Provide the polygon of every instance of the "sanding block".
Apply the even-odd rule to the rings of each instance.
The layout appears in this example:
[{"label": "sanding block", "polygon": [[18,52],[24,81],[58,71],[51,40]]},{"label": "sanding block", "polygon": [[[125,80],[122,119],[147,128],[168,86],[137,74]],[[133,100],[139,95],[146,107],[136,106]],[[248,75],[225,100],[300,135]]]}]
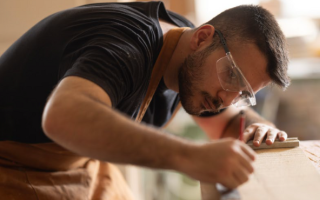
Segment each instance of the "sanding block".
[{"label": "sanding block", "polygon": [[251,140],[247,142],[247,146],[248,144],[252,149],[256,150],[257,149],[262,149],[279,148],[289,148],[298,147],[299,145],[299,141],[297,137],[293,137],[291,138],[287,138],[287,140],[285,141],[281,141],[277,139],[276,139],[272,145],[267,145],[264,140],[260,146],[258,147],[257,147],[253,145],[253,141]]}]

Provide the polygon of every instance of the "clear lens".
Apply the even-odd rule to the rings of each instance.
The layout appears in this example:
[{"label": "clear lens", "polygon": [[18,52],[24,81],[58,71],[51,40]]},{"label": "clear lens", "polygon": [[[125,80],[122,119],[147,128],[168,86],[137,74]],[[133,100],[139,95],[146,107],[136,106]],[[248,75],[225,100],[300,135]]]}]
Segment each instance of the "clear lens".
[{"label": "clear lens", "polygon": [[216,66],[217,71],[219,80],[221,85],[224,90],[232,92],[241,92],[241,93],[238,97],[233,100],[232,104],[236,106],[236,107],[245,106],[251,106],[256,105],[256,103],[255,96],[251,87],[247,80],[245,78],[241,71],[236,65],[234,61],[230,52],[228,53],[227,53],[225,57],[223,57],[217,61]]},{"label": "clear lens", "polygon": [[240,96],[238,97],[232,101],[232,105],[234,105],[236,107],[248,106],[252,106],[256,105],[256,99],[254,98],[246,97],[242,97]]},{"label": "clear lens", "polygon": [[224,90],[228,91],[237,92],[241,91],[239,87],[241,82],[241,76],[239,76],[239,72],[237,71],[235,67],[231,67],[230,62],[227,57],[223,57],[217,61],[217,67],[218,77],[222,87],[223,87]]}]

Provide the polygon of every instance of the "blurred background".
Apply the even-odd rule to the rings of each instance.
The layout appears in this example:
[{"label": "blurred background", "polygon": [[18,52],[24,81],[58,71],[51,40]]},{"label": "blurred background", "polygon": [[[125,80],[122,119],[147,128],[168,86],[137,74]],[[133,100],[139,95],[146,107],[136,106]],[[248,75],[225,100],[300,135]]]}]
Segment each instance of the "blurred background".
[{"label": "blurred background", "polygon": [[[287,39],[290,55],[289,74],[292,80],[291,86],[284,92],[275,87],[265,88],[257,94],[258,104],[253,108],[267,119],[272,121],[281,129],[286,131],[290,137],[297,137],[301,140],[320,140],[320,104],[318,100],[320,93],[320,1],[314,0],[226,0],[222,1],[204,0],[163,0],[166,8],[185,16],[197,26],[205,22],[226,9],[243,4],[258,4],[269,10],[277,19]],[[85,4],[103,2],[131,2],[127,0],[115,0],[109,1],[101,0],[0,0],[0,55],[17,39],[32,26],[43,18],[57,11]],[[200,200],[200,191],[198,182],[178,173],[159,170],[140,169],[135,167],[121,167],[138,200]],[[181,109],[176,117],[167,128],[166,131],[184,138],[200,141],[206,141],[207,137],[195,124],[191,118]]]}]

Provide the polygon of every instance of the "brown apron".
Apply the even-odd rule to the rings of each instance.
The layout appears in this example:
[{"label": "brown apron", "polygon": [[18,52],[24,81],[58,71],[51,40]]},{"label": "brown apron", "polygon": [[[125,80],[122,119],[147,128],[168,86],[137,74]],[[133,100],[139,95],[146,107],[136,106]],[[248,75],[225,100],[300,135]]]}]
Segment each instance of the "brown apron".
[{"label": "brown apron", "polygon": [[[85,157],[82,157],[67,150],[54,143],[32,144],[28,144],[10,141],[0,141],[0,199],[9,200],[93,200],[134,200],[133,196],[130,190],[118,169],[112,164]],[[152,73],[146,96],[140,108],[136,121],[140,123],[147,108],[169,62],[176,46],[182,33],[186,28],[173,29],[168,32],[162,48],[155,65]]]}]

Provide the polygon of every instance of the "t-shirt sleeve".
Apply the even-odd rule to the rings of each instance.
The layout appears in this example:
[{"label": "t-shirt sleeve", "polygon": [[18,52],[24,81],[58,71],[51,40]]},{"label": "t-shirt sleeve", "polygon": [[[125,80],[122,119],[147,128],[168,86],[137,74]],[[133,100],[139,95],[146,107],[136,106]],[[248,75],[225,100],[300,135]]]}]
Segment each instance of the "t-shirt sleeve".
[{"label": "t-shirt sleeve", "polygon": [[71,76],[78,76],[84,78],[93,82],[102,88],[109,96],[112,102],[114,108],[120,101],[138,88],[144,78],[145,74],[143,72],[147,56],[142,56],[144,53],[136,42],[131,40],[127,37],[123,37],[119,36],[109,38],[110,43],[107,38],[102,38],[96,37],[85,44],[77,53],[77,57],[70,68],[65,72],[64,77]]}]

